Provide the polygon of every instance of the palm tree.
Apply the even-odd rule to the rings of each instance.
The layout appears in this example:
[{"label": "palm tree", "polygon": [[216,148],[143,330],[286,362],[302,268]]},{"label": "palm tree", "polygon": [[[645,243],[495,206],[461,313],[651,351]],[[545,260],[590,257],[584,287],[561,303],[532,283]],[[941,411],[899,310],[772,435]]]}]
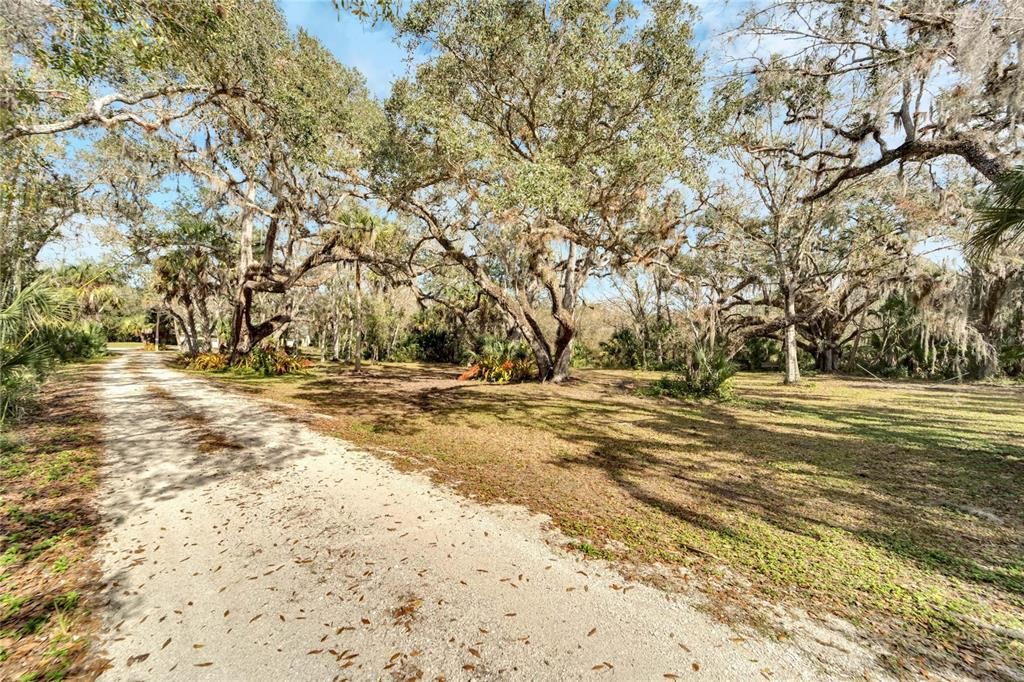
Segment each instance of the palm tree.
[{"label": "palm tree", "polygon": [[1024,239],[1024,166],[1018,166],[997,179],[988,190],[977,210],[974,223],[975,229],[967,244],[967,252],[970,257],[984,260],[991,256],[996,250],[1011,243]]},{"label": "palm tree", "polygon": [[62,288],[48,278],[39,278],[19,290],[0,291],[0,378],[0,427],[14,414],[18,412],[34,393],[39,381],[54,361],[56,353],[42,332],[50,327],[66,323],[73,314],[73,301]]}]

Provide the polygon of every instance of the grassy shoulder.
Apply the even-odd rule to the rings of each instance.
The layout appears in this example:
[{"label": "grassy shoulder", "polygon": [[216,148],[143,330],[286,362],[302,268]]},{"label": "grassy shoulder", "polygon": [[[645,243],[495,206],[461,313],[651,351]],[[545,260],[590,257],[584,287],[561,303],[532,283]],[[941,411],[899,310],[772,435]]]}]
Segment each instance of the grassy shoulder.
[{"label": "grassy shoulder", "polygon": [[39,396],[39,407],[0,438],[0,652],[0,680],[27,680],[94,679],[101,670],[100,662],[86,654],[99,623],[94,613],[99,576],[98,568],[91,555],[100,525],[94,499],[101,456],[99,420],[94,411],[99,361],[65,367],[50,378]]},{"label": "grassy shoulder", "polygon": [[655,375],[595,370],[577,372],[575,381],[563,386],[531,384],[492,386],[453,380],[458,370],[414,365],[374,366],[357,375],[346,369],[319,367],[304,375],[270,379],[220,376],[226,386],[305,408],[319,428],[356,443],[386,452],[401,466],[428,470],[432,476],[480,499],[518,503],[547,514],[591,556],[644,564],[682,565],[716,603],[741,604],[751,614],[760,600],[794,604],[818,614],[836,614],[851,621],[885,650],[892,669],[909,674],[955,668],[997,678],[1024,664],[1024,511],[1019,503],[1024,484],[1024,392],[1018,387],[899,384],[824,378],[785,388],[774,375],[739,374],[735,401],[692,403],[639,395]]}]

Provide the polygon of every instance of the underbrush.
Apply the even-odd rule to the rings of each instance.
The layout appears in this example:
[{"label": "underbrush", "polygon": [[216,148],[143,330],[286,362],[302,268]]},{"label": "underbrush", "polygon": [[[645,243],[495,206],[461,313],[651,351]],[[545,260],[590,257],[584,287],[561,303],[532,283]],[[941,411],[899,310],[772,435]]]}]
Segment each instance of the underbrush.
[{"label": "underbrush", "polygon": [[224,371],[228,366],[228,357],[224,354],[213,352],[206,352],[197,354],[193,356],[183,355],[179,356],[179,364],[190,370],[209,372],[216,371]]},{"label": "underbrush", "polygon": [[536,366],[529,346],[522,341],[486,340],[479,351],[470,354],[470,366],[458,379],[463,380],[481,380],[489,383],[504,384],[532,379],[536,373]]},{"label": "underbrush", "polygon": [[92,411],[95,367],[79,366],[64,370],[43,388],[40,412],[31,412],[10,432],[0,435],[0,680],[37,680],[92,679],[100,672],[100,661],[86,657],[90,641],[98,626],[92,610],[98,602],[95,596],[97,568],[91,557],[99,521],[93,498],[101,456],[98,418]]},{"label": "underbrush", "polygon": [[106,355],[106,338],[101,326],[85,323],[67,323],[41,326],[30,333],[18,335],[14,338],[0,338],[0,429],[8,421],[17,420],[35,407],[39,389],[46,377],[63,363],[88,360]]},{"label": "underbrush", "polygon": [[730,400],[736,395],[733,379],[737,368],[721,353],[710,353],[698,348],[693,353],[690,361],[683,365],[674,375],[661,377],[644,389],[644,393],[658,397],[662,396],[674,398],[705,398],[717,400]]},{"label": "underbrush", "polygon": [[186,369],[205,372],[221,372],[228,371],[241,374],[255,374],[268,377],[299,373],[311,367],[313,363],[309,359],[290,354],[278,348],[257,348],[244,357],[235,365],[230,365],[228,355],[214,352],[199,353],[193,356],[179,355],[178,364]]}]

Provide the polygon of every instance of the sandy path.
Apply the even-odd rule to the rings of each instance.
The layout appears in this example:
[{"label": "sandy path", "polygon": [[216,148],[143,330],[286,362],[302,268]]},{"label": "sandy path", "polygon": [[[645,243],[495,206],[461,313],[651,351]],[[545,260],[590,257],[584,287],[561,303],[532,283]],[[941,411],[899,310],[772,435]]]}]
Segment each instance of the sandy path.
[{"label": "sandy path", "polygon": [[[110,597],[101,644],[113,663],[103,680],[202,679],[230,680],[433,679],[672,679],[817,679],[823,676],[795,647],[740,637],[677,598],[643,585],[629,584],[602,562],[585,561],[548,545],[541,519],[513,509],[484,507],[431,484],[425,477],[396,472],[390,465],[341,441],[318,434],[256,402],[224,393],[210,384],[162,367],[153,354],[133,353],[108,363],[103,399],[108,456],[100,504],[109,529],[100,549]],[[211,435],[237,434],[229,448],[208,452]]]}]

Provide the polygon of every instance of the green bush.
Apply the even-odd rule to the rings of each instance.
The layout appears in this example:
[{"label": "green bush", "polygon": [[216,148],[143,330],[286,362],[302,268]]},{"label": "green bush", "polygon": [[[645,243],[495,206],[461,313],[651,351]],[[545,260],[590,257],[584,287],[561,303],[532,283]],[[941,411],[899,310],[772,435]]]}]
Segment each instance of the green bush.
[{"label": "green bush", "polygon": [[652,395],[679,398],[709,398],[719,400],[728,400],[734,396],[733,376],[736,372],[736,368],[721,351],[708,352],[699,346],[693,351],[689,362],[683,365],[674,375],[662,377],[651,385],[647,392]]},{"label": "green bush", "polygon": [[301,371],[311,366],[310,361],[297,355],[291,355],[281,349],[270,347],[260,347],[253,350],[241,360],[237,367],[265,376],[275,376],[288,374]]},{"label": "green bush", "polygon": [[601,342],[600,346],[607,365],[611,367],[626,368],[646,368],[643,358],[643,350],[641,342],[633,330],[627,327],[618,327],[607,341]]},{"label": "green bush", "polygon": [[605,366],[613,368],[628,368],[645,370],[670,368],[677,364],[684,349],[679,340],[677,330],[668,321],[656,319],[652,316],[642,322],[636,330],[630,327],[617,327],[609,339],[600,343],[600,353]]},{"label": "green bush", "polygon": [[769,364],[779,363],[780,345],[777,341],[761,337],[754,337],[747,340],[737,359],[742,364],[749,370],[756,371],[762,370]]},{"label": "green bush", "polygon": [[600,354],[590,347],[580,342],[576,342],[573,347],[573,351],[571,361],[571,367],[576,368],[590,368],[599,366],[600,362]]},{"label": "green bush", "polygon": [[71,324],[73,310],[70,299],[66,292],[46,278],[40,277],[19,290],[9,289],[0,291],[0,430],[8,419],[20,417],[34,400],[38,387],[55,364],[64,359],[71,359],[88,352],[96,344],[101,344],[87,328],[80,327],[81,334],[73,332],[76,326]]},{"label": "green bush", "polygon": [[42,341],[52,349],[55,359],[60,362],[68,362],[98,357],[106,354],[107,346],[107,339],[104,329],[100,325],[93,323],[74,323],[44,327],[39,333]]},{"label": "green bush", "polygon": [[503,340],[488,338],[483,341],[479,351],[470,354],[470,368],[459,378],[464,379],[477,379],[492,383],[502,384],[529,379],[535,375],[535,363],[529,345],[522,341]]}]

